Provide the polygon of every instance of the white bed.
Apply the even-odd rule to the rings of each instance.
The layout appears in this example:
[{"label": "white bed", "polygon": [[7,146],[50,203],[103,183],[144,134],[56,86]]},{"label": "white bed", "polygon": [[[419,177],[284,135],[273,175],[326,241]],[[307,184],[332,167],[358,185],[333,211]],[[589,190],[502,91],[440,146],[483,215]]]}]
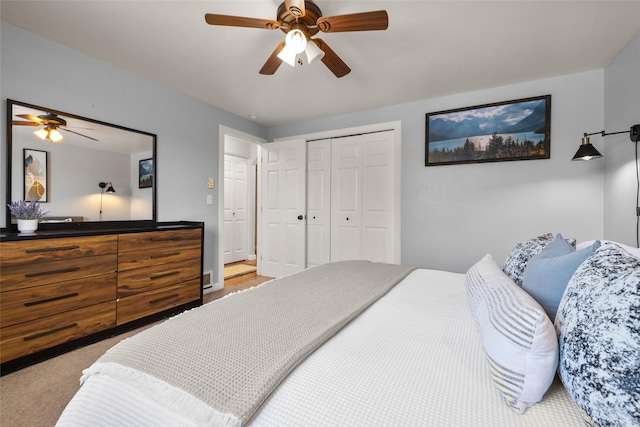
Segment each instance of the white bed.
[{"label": "white bed", "polygon": [[[571,399],[560,382],[556,379],[541,401],[520,415],[501,400],[493,385],[476,325],[470,313],[465,295],[465,275],[439,271],[419,269],[412,272],[390,291],[342,329],[300,364],[281,384],[249,424],[253,426],[471,426],[585,426],[587,422],[584,414]],[[191,407],[160,391],[153,396],[141,393],[135,384],[122,382],[106,375],[90,375],[57,422],[61,426],[94,425],[126,425],[183,426],[204,424]],[[277,280],[261,286],[278,286]],[[220,303],[216,301],[189,313]]]}]

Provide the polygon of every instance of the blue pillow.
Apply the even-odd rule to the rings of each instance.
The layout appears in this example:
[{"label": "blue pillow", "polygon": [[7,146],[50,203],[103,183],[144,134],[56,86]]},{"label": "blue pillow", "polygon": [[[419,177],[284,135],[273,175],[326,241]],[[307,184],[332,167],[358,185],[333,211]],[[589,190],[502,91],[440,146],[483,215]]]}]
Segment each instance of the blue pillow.
[{"label": "blue pillow", "polygon": [[543,308],[553,323],[557,309],[568,282],[577,269],[600,245],[600,241],[596,241],[589,247],[576,251],[565,240],[562,235],[558,234],[555,239],[544,248],[541,252],[530,259],[524,272],[523,279],[523,289],[529,293]]}]

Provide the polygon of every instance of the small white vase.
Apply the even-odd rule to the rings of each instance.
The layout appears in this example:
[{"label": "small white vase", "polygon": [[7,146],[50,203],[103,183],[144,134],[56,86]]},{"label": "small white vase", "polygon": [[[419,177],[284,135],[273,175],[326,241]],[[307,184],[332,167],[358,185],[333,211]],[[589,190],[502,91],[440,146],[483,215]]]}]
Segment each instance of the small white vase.
[{"label": "small white vase", "polygon": [[17,225],[19,232],[24,233],[31,233],[36,231],[38,227],[38,220],[36,219],[18,219],[17,221]]}]

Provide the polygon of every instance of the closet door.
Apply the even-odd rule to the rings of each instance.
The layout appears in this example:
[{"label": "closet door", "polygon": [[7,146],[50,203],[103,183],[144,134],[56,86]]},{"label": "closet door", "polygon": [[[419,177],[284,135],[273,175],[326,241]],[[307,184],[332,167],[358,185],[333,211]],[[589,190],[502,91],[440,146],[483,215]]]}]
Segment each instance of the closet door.
[{"label": "closet door", "polygon": [[362,136],[353,136],[333,140],[331,150],[331,261],[362,259],[361,242],[362,238],[361,221],[361,166]]},{"label": "closet door", "polygon": [[395,231],[395,168],[394,131],[386,131],[336,139],[331,142],[331,261],[358,259],[393,263],[398,259],[394,245]]},{"label": "closet door", "polygon": [[395,213],[394,204],[394,165],[393,132],[382,132],[363,135],[361,143],[362,156],[361,177],[362,187],[361,210],[362,259],[380,262],[394,263],[394,217]]},{"label": "closet door", "polygon": [[331,252],[330,242],[331,232],[331,212],[330,208],[331,194],[331,181],[330,177],[331,171],[331,139],[315,141],[310,141],[307,146],[307,263],[307,267],[319,265],[330,262]]}]

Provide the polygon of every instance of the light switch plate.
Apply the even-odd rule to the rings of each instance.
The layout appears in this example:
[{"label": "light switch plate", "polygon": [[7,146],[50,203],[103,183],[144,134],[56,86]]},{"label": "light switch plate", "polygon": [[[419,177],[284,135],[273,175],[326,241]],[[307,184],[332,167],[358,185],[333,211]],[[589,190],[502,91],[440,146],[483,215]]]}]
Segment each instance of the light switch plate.
[{"label": "light switch plate", "polygon": [[212,204],[213,200],[213,196],[211,195],[207,195],[207,204]]}]

